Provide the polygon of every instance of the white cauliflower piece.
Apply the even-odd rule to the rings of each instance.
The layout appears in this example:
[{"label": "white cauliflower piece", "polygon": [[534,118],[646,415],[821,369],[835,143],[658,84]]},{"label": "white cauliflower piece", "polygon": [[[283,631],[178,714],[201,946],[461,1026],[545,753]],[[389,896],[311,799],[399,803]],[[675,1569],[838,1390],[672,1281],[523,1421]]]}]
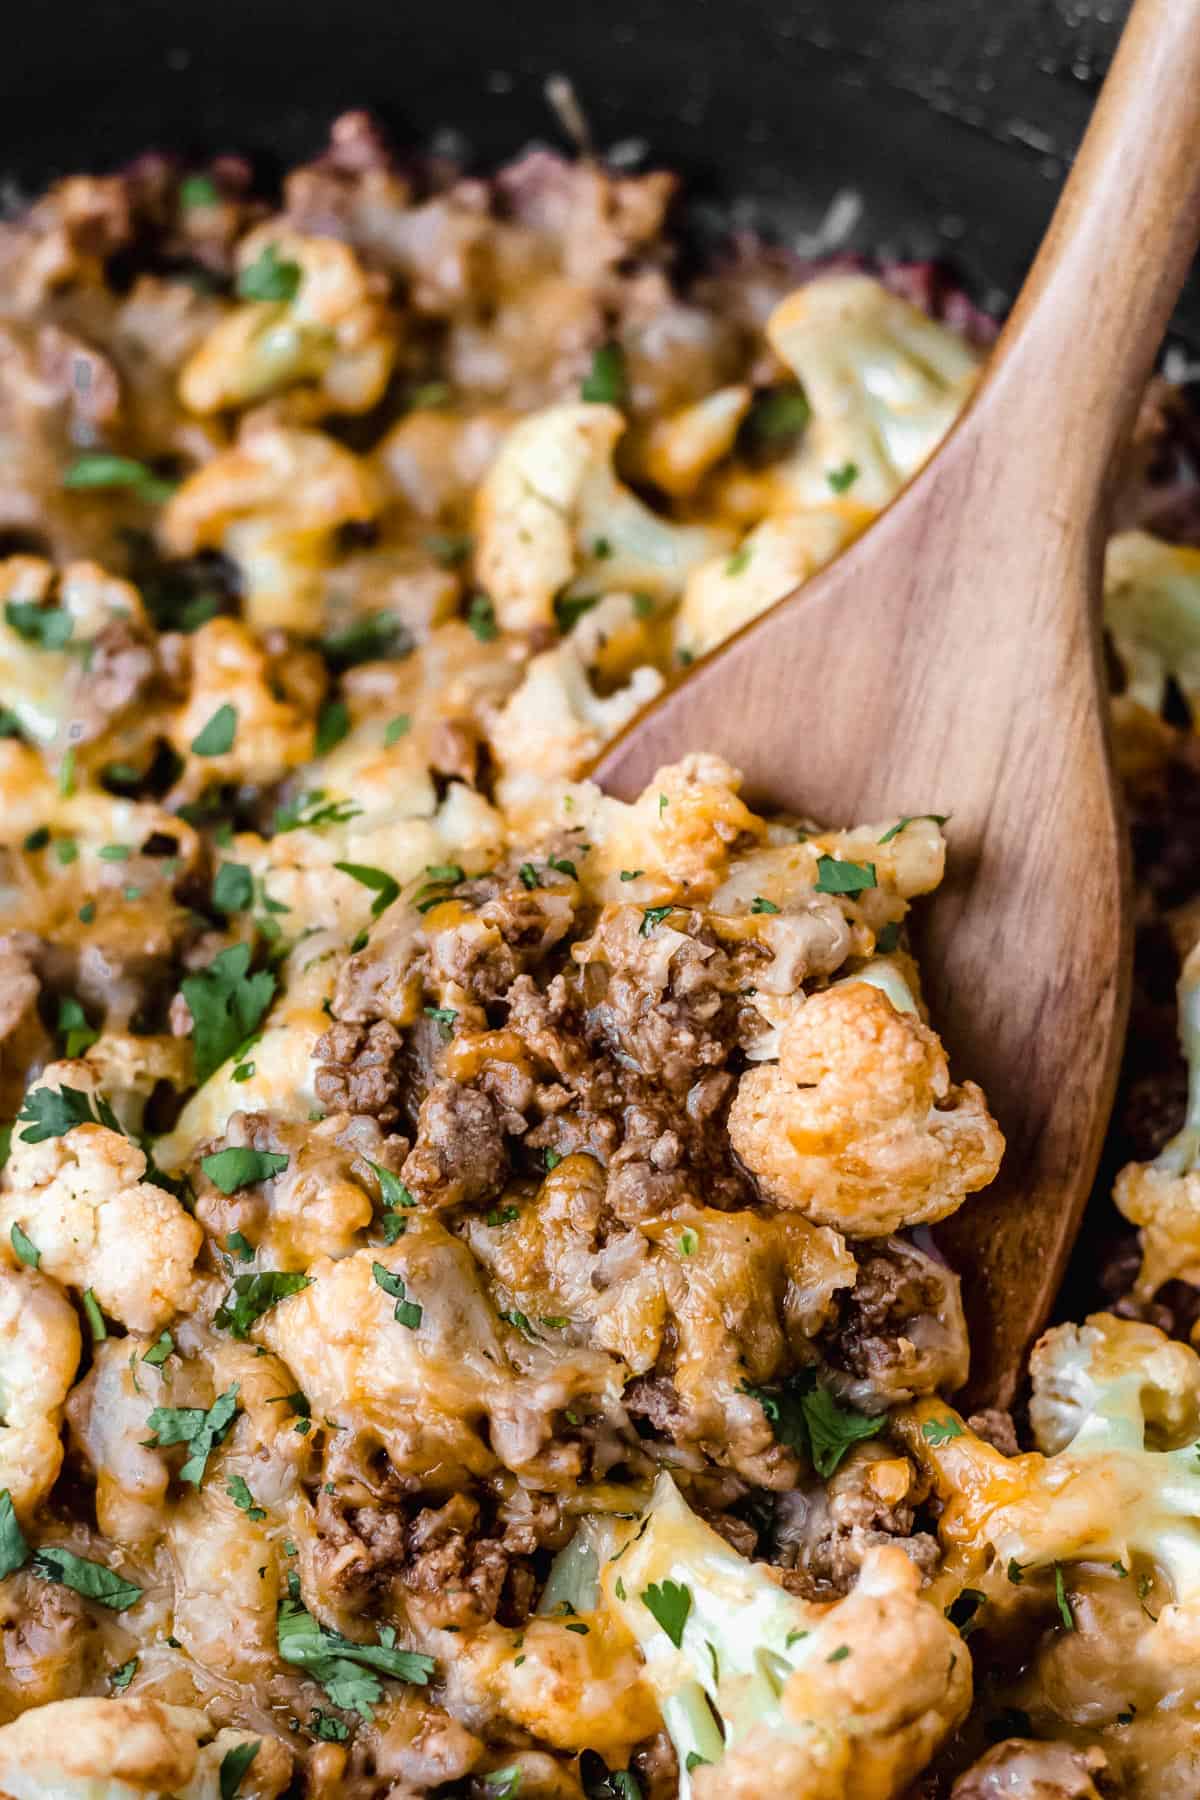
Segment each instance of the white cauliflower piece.
[{"label": "white cauliflower piece", "polygon": [[640,463],[649,479],[665,493],[677,498],[690,497],[713,467],[733,450],[737,434],[753,400],[752,389],[742,384],[720,388],[653,421],[640,447]]},{"label": "white cauliflower piece", "polygon": [[760,1800],[764,1794],[785,1792],[809,1800],[898,1800],[967,1713],[971,1697],[971,1659],[940,1610],[919,1596],[920,1574],[903,1552],[890,1547],[869,1550],[856,1588],[831,1606],[804,1602],[779,1586],[772,1570],[745,1560],[688,1508],[669,1476],[662,1475],[646,1515],[600,1568],[604,1599],[639,1643],[680,1761],[680,1800]]},{"label": "white cauliflower piece", "polygon": [[727,1122],[732,1145],[770,1199],[855,1236],[881,1236],[910,1224],[934,1222],[954,1211],[968,1194],[988,1184],[998,1169],[1004,1141],[975,1083],[952,1086],[941,1040],[913,1013],[901,1012],[875,983],[848,980],[811,996],[782,1026],[778,1064],[760,1064],[743,1074]]},{"label": "white cauliflower piece", "polygon": [[28,1519],[53,1485],[63,1461],[60,1428],[62,1408],[75,1375],[81,1351],[81,1337],[75,1311],[55,1283],[33,1269],[0,1267],[0,1489],[7,1489],[19,1518]]},{"label": "white cauliflower piece", "polygon": [[243,425],[237,443],[200,468],[183,483],[164,510],[159,528],[165,547],[174,555],[189,555],[206,548],[222,550],[238,566],[242,581],[244,614],[250,626],[261,633],[275,626],[312,637],[321,631],[326,578],[333,556],[336,530],[342,525],[372,519],[382,501],[368,466],[350,451],[320,431],[290,428],[261,421]]},{"label": "white cauliflower piece", "polygon": [[[74,704],[83,670],[79,654],[81,647],[95,643],[109,627],[118,624],[145,648],[147,670],[151,666],[150,629],[137,589],[90,561],[71,562],[60,571],[40,557],[17,555],[0,560],[0,692],[25,733],[35,744],[61,752],[95,738],[111,717],[101,708],[91,712]],[[41,636],[34,633],[39,620],[45,619]]]},{"label": "white cauliflower piece", "polygon": [[839,553],[853,534],[853,524],[844,513],[829,509],[774,513],[751,530],[732,555],[726,552],[701,564],[689,575],[674,630],[678,649],[694,657],[705,654],[805,582]]},{"label": "white cauliflower piece", "polygon": [[164,1704],[147,1697],[133,1696],[121,1699],[71,1698],[28,1710],[0,1730],[0,1790],[7,1800],[221,1800],[220,1764],[231,1750],[252,1740],[261,1745],[238,1791],[243,1800],[275,1800],[291,1778],[292,1756],[280,1739],[244,1730],[213,1732],[202,1710]]},{"label": "white cauliflower piece", "polygon": [[1200,549],[1166,543],[1143,531],[1128,531],[1114,534],[1107,543],[1104,578],[1104,620],[1124,672],[1127,696],[1152,714],[1160,714],[1169,677],[1175,679],[1195,712],[1200,705]]},{"label": "white cauliflower piece", "polygon": [[244,280],[251,270],[295,290],[289,298],[249,300],[235,307],[210,331],[185,363],[179,378],[179,398],[191,411],[204,414],[245,406],[299,382],[315,384],[322,410],[364,413],[382,397],[398,349],[395,326],[385,304],[386,281],[368,275],[349,246],[331,237],[305,236],[274,220],[245,235],[237,248],[238,267]]},{"label": "white cauliflower piece", "polygon": [[489,741],[505,776],[532,774],[552,780],[578,777],[609,740],[661,692],[666,683],[658,670],[647,665],[635,669],[625,686],[602,698],[593,689],[578,646],[570,638],[530,661],[523,681],[502,708],[489,729]]},{"label": "white cauliflower piece", "polygon": [[173,1631],[189,1655],[220,1678],[243,1683],[264,1682],[277,1664],[276,1611],[282,1586],[276,1553],[267,1529],[234,1504],[216,1470],[199,1493],[190,1493],[173,1511],[167,1532],[167,1544],[174,1571]]},{"label": "white cauliflower piece", "polygon": [[[315,1413],[372,1435],[384,1444],[395,1470],[425,1475],[436,1466],[447,1483],[491,1471],[499,1460],[516,1472],[538,1466],[540,1480],[554,1478],[536,1462],[553,1437],[555,1414],[585,1396],[592,1410],[617,1405],[622,1384],[621,1367],[605,1355],[526,1341],[515,1327],[503,1325],[480,1286],[479,1269],[469,1251],[432,1216],[417,1213],[409,1219],[405,1234],[387,1249],[361,1251],[335,1262],[322,1258],[311,1267],[312,1285],[271,1309],[254,1332],[292,1368]],[[382,1287],[375,1270],[383,1271],[395,1294]]]},{"label": "white cauliflower piece", "polygon": [[941,1506],[937,1527],[947,1554],[937,1593],[942,1599],[967,1585],[986,1586],[991,1570],[1031,1579],[1032,1572],[1083,1560],[1127,1569],[1141,1556],[1165,1572],[1173,1598],[1151,1622],[1138,1648],[1154,1663],[1175,1671],[1200,1659],[1200,1357],[1153,1327],[1097,1313],[1083,1326],[1063,1325],[1046,1333],[1033,1351],[1031,1421],[1042,1452],[1007,1458],[970,1432],[943,1402],[924,1401],[897,1424],[912,1454],[932,1472]]},{"label": "white cauliflower piece", "polygon": [[533,414],[511,429],[476,496],[476,570],[505,630],[526,631],[554,624],[554,597],[577,583],[579,593],[622,590],[670,600],[680,592],[689,570],[724,544],[726,534],[704,527],[681,527],[657,516],[617,479],[611,459],[626,420],[617,408],[600,404],[566,403]]},{"label": "white cauliflower piece", "polygon": [[1141,1265],[1134,1290],[1139,1299],[1150,1300],[1169,1280],[1200,1281],[1200,946],[1195,945],[1184,962],[1177,991],[1179,1035],[1188,1069],[1188,1103],[1183,1127],[1150,1164],[1129,1163],[1118,1174],[1114,1188],[1114,1202],[1127,1219],[1140,1226]]},{"label": "white cauliflower piece", "polygon": [[[187,640],[191,676],[187,700],[169,721],[168,740],[189,766],[178,791],[192,799],[210,784],[227,783],[268,787],[311,758],[314,745],[314,718],[326,684],[320,660],[313,652],[291,649],[272,655],[243,621],[219,616],[206,623]],[[191,747],[226,705],[235,709],[232,737],[227,750],[191,754]]]},{"label": "white cauliflower piece", "polygon": [[902,485],[926,462],[960,414],[978,381],[980,357],[962,339],[865,274],[836,274],[808,282],[782,301],[768,319],[767,336],[777,355],[797,374],[811,407],[811,418],[797,458],[782,467],[778,478],[791,506],[826,508],[840,492],[847,507],[877,512],[891,501]]},{"label": "white cauliflower piece", "polygon": [[[7,1239],[14,1225],[23,1230],[37,1249],[43,1272],[80,1291],[91,1289],[102,1310],[131,1330],[156,1333],[182,1305],[191,1285],[192,1268],[202,1242],[202,1232],[172,1193],[143,1179],[148,1164],[145,1153],[119,1131],[98,1123],[79,1123],[59,1135],[32,1142],[29,1134],[40,1129],[19,1119],[13,1135],[0,1204],[0,1230]],[[94,1112],[99,1088],[93,1067],[82,1060],[49,1065],[25,1099],[41,1090],[70,1091],[85,1096]]]},{"label": "white cauliflower piece", "polygon": [[76,1442],[96,1481],[95,1512],[99,1529],[115,1542],[139,1546],[155,1542],[166,1524],[164,1509],[172,1469],[166,1455],[147,1441],[149,1412],[157,1405],[211,1404],[212,1394],[194,1395],[190,1390],[191,1363],[172,1369],[170,1388],[161,1368],[143,1360],[153,1341],[147,1338],[111,1337],[93,1347],[93,1367],[71,1395],[66,1414]]}]

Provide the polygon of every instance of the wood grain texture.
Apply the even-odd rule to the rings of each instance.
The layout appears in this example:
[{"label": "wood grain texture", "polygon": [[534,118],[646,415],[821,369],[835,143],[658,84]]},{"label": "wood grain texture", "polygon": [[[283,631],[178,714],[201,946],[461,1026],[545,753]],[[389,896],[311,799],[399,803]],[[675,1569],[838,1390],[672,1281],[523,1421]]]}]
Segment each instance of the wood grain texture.
[{"label": "wood grain texture", "polygon": [[1109,480],[1200,234],[1200,0],[1138,0],[1052,224],[973,405],[936,456],[862,539],[817,579],[784,600],[705,660],[611,746],[594,771],[606,789],[631,797],[660,765],[696,748],[719,750],[744,770],[752,797],[836,823],[931,811],[951,814],[949,879],[916,923],[925,992],[958,1074],[981,1081],[1009,1142],[1001,1177],[936,1234],[963,1279],[973,1350],[970,1402],[1007,1404],[1052,1301],[1093,1179],[1111,1104],[1128,1002],[1129,952],[1126,837],[1109,760],[1098,621]]}]

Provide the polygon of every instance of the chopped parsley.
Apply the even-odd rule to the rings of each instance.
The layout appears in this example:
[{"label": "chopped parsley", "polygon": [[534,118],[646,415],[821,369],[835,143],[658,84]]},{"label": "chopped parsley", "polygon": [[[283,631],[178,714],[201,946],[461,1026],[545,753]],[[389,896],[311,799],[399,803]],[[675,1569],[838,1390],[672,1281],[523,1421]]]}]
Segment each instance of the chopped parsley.
[{"label": "chopped parsley", "polygon": [[256,1321],[279,1302],[311,1286],[311,1278],[301,1272],[261,1271],[241,1275],[236,1278],[214,1315],[214,1323],[219,1329],[228,1330],[236,1339],[245,1340]]},{"label": "chopped parsley", "polygon": [[967,1639],[982,1621],[979,1616],[986,1603],[986,1595],[980,1590],[965,1586],[945,1610],[945,1616],[956,1628],[963,1639]]},{"label": "chopped parsley", "polygon": [[319,647],[326,660],[336,669],[344,669],[367,662],[408,656],[414,646],[412,636],[399,618],[385,611],[377,611],[365,615],[338,632],[328,635],[320,641]]},{"label": "chopped parsley", "polygon": [[318,714],[315,738],[315,755],[322,756],[330,751],[348,735],[350,728],[350,714],[346,703],[340,699],[324,702]]},{"label": "chopped parsley", "polygon": [[572,596],[561,594],[555,598],[554,607],[556,619],[560,632],[565,635],[571,631],[577,622],[598,604],[599,595],[591,594]]},{"label": "chopped parsley", "polygon": [[543,1156],[544,1166],[547,1172],[552,1172],[563,1160],[562,1154],[552,1149],[545,1149]]},{"label": "chopped parsley", "polygon": [[777,914],[781,911],[778,905],[766,898],[757,895],[752,898],[751,909],[751,914]]},{"label": "chopped parsley", "polygon": [[79,1556],[58,1546],[46,1545],[34,1552],[31,1564],[33,1572],[42,1579],[59,1583],[88,1598],[117,1612],[134,1605],[144,1592],[141,1587],[120,1577],[105,1565]]},{"label": "chopped parsley", "polygon": [[470,556],[473,545],[472,536],[464,533],[440,533],[427,536],[424,540],[425,547],[438,563],[447,568],[457,567]]},{"label": "chopped parsley", "polygon": [[277,1621],[278,1650],[282,1660],[305,1669],[324,1689],[332,1703],[370,1720],[372,1706],[380,1700],[383,1691],[374,1670],[402,1681],[421,1686],[427,1685],[437,1666],[431,1656],[395,1648],[395,1631],[389,1627],[381,1628],[378,1645],[359,1644],[318,1623],[299,1600],[298,1594],[280,1603]]},{"label": "chopped parsley", "polygon": [[215,711],[201,730],[192,740],[190,748],[197,756],[210,757],[224,755],[230,751],[235,740],[238,718],[237,710],[231,703],[224,703]]},{"label": "chopped parsley", "polygon": [[679,1251],[682,1256],[689,1257],[695,1253],[699,1246],[699,1237],[695,1230],[689,1227],[682,1231],[679,1238]]},{"label": "chopped parsley", "polygon": [[639,878],[644,874],[644,870],[640,869],[624,870],[620,871],[619,878],[621,882],[627,882],[635,880]]},{"label": "chopped parsley", "polygon": [[57,650],[63,648],[72,637],[74,623],[70,614],[60,607],[44,607],[33,601],[8,601],[5,606],[5,616],[8,626],[24,640],[43,650]]},{"label": "chopped parsley", "polygon": [[274,244],[266,244],[256,260],[239,271],[236,282],[236,292],[239,298],[252,301],[289,302],[295,298],[301,284],[302,272],[299,264],[291,260],[281,259]]},{"label": "chopped parsley", "polygon": [[335,862],[334,867],[374,893],[375,897],[371,906],[371,918],[376,919],[400,896],[400,885],[394,878],[378,868],[347,862]]},{"label": "chopped parsley", "polygon": [[105,1341],[109,1335],[100,1306],[91,1287],[83,1291],[81,1298],[83,1308],[93,1342],[98,1343]]},{"label": "chopped parsley", "polygon": [[895,921],[887,923],[877,935],[875,949],[881,954],[889,954],[898,947],[900,927]]},{"label": "chopped parsley", "polygon": [[423,1314],[422,1307],[406,1297],[406,1285],[404,1280],[387,1269],[385,1265],[375,1260],[372,1265],[372,1271],[375,1282],[385,1293],[396,1301],[393,1317],[397,1321],[411,1330],[419,1327]]},{"label": "chopped parsley", "polygon": [[10,1230],[10,1242],[19,1261],[26,1266],[36,1269],[40,1266],[40,1252],[18,1223],[14,1221]]},{"label": "chopped parsley", "polygon": [[848,1658],[851,1654],[851,1648],[847,1645],[843,1644],[837,1648],[826,1657],[826,1662],[832,1664],[840,1662]]},{"label": "chopped parsley", "polygon": [[752,547],[748,543],[744,543],[728,557],[725,567],[725,573],[727,577],[737,577],[748,567],[752,554]]},{"label": "chopped parsley", "polygon": [[185,211],[218,204],[220,200],[218,189],[210,176],[203,174],[193,174],[182,179],[179,185],[178,196],[180,205]]},{"label": "chopped parsley", "polygon": [[433,1019],[444,1029],[448,1032],[452,1031],[458,1016],[456,1009],[427,1006],[423,1009],[426,1016]]},{"label": "chopped parsley", "polygon": [[1007,1579],[1012,1585],[1019,1586],[1023,1584],[1025,1576],[1024,1566],[1014,1557],[1009,1558],[1006,1570]]},{"label": "chopped parsley", "polygon": [[262,1180],[270,1179],[287,1169],[289,1161],[287,1154],[259,1150],[243,1146],[231,1146],[202,1158],[200,1166],[205,1175],[226,1195],[230,1195],[242,1188]]},{"label": "chopped parsley", "polygon": [[212,903],[217,910],[227,914],[247,910],[253,902],[253,878],[249,867],[235,862],[223,862],[219,867],[212,886]]},{"label": "chopped parsley", "polygon": [[42,826],[28,832],[23,841],[22,848],[29,853],[36,853],[47,847],[50,841],[50,832],[48,827]]},{"label": "chopped parsley", "polygon": [[334,1716],[314,1707],[310,1715],[310,1729],[318,1741],[335,1742],[346,1742],[349,1737],[349,1728],[345,1723]]},{"label": "chopped parsley", "polygon": [[142,1361],[156,1367],[162,1366],[175,1349],[173,1335],[169,1329],[164,1329],[157,1340],[143,1355]]},{"label": "chopped parsley", "polygon": [[239,1260],[248,1262],[253,1260],[254,1249],[245,1236],[241,1231],[236,1230],[230,1233],[226,1241],[226,1248],[229,1253],[237,1256]]},{"label": "chopped parsley", "polygon": [[98,1097],[93,1104],[93,1097],[81,1090],[63,1084],[57,1091],[45,1087],[33,1088],[26,1093],[22,1111],[18,1114],[17,1123],[27,1126],[20,1134],[22,1141],[34,1144],[62,1136],[77,1126],[86,1123],[100,1124],[119,1132],[120,1126],[107,1101]]},{"label": "chopped parsley", "polygon": [[802,1370],[774,1389],[742,1384],[742,1391],[758,1399],[779,1443],[808,1457],[822,1477],[831,1478],[853,1443],[876,1436],[885,1423],[885,1416],[872,1417],[840,1405],[826,1389],[818,1385],[813,1370]]},{"label": "chopped parsley", "polygon": [[242,1780],[254,1761],[261,1747],[261,1740],[254,1740],[235,1746],[225,1753],[219,1767],[219,1788],[220,1800],[234,1800],[240,1789]]},{"label": "chopped parsley", "polygon": [[195,1080],[201,1086],[256,1031],[275,994],[276,978],[269,970],[250,975],[250,946],[241,943],[221,951],[207,967],[182,979],[181,990],[192,1015]]},{"label": "chopped parsley", "polygon": [[384,736],[384,747],[389,748],[402,738],[408,734],[411,729],[411,717],[405,713],[396,716],[387,723]]},{"label": "chopped parsley", "polygon": [[484,644],[494,641],[499,636],[499,629],[492,600],[485,594],[476,592],[469,600],[466,612],[466,621],[476,639]]},{"label": "chopped parsley", "polygon": [[73,996],[62,996],[59,1002],[56,1023],[57,1030],[63,1039],[65,1055],[71,1059],[77,1058],[98,1039],[99,1033],[90,1026],[81,1003]]},{"label": "chopped parsley", "polygon": [[779,449],[792,444],[804,431],[812,414],[804,389],[797,384],[781,384],[757,395],[746,419],[744,429],[747,436],[756,447]]},{"label": "chopped parsley", "polygon": [[180,1444],[188,1445],[188,1454],[179,1471],[179,1479],[198,1487],[203,1479],[209,1455],[227,1436],[238,1411],[239,1387],[236,1383],[218,1397],[210,1408],[184,1407],[179,1408],[157,1407],[152,1410],[147,1421],[152,1437],[148,1446],[162,1448]]},{"label": "chopped parsley", "polygon": [[1062,1565],[1055,1561],[1054,1566],[1055,1596],[1058,1609],[1064,1628],[1069,1632],[1076,1631],[1076,1623],[1070,1602],[1066,1593]]},{"label": "chopped parsley", "polygon": [[947,1417],[942,1419],[928,1420],[922,1425],[922,1435],[926,1442],[935,1447],[939,1447],[955,1439],[964,1435],[962,1424],[952,1417]]},{"label": "chopped parsley", "polygon": [[300,829],[312,829],[334,824],[342,824],[359,815],[362,809],[347,800],[329,801],[323,788],[303,793],[296,801],[283,804],[277,808],[272,821],[272,831],[277,835]]},{"label": "chopped parsley", "polygon": [[590,370],[581,384],[580,395],[584,401],[621,407],[628,401],[628,381],[624,352],[619,344],[611,342],[599,347],[594,353]]},{"label": "chopped parsley", "polygon": [[860,864],[853,861],[843,861],[827,855],[819,855],[818,860],[818,878],[815,884],[815,892],[833,894],[852,894],[877,887],[876,868],[873,863]]},{"label": "chopped parsley", "polygon": [[0,1579],[4,1579],[25,1564],[30,1554],[30,1548],[24,1536],[16,1516],[9,1489],[0,1489]]},{"label": "chopped parsley", "polygon": [[674,903],[667,903],[662,905],[644,908],[638,935],[642,937],[648,937],[651,933],[675,908]]},{"label": "chopped parsley", "polygon": [[139,1658],[135,1656],[118,1667],[110,1671],[108,1678],[109,1687],[116,1692],[123,1692],[128,1688],[139,1667]]},{"label": "chopped parsley", "polygon": [[520,866],[519,877],[524,887],[528,890],[533,890],[539,887],[540,883],[536,869],[532,863],[526,862]]},{"label": "chopped parsley", "polygon": [[848,461],[839,468],[826,470],[826,478],[832,491],[837,494],[842,494],[849,490],[858,478],[860,471],[859,466],[852,461]]},{"label": "chopped parsley", "polygon": [[950,815],[926,814],[928,815],[909,815],[903,816],[876,841],[881,846],[886,845],[906,829],[911,823],[921,821],[930,821],[942,827],[947,821]]},{"label": "chopped parsley", "polygon": [[66,490],[127,490],[137,498],[149,504],[161,504],[174,493],[176,484],[159,476],[145,463],[129,457],[103,452],[87,452],[79,456],[64,473],[62,484]]},{"label": "chopped parsley", "polygon": [[677,1649],[681,1647],[683,1634],[692,1603],[692,1596],[689,1587],[666,1578],[662,1583],[650,1585],[639,1595],[643,1603]]},{"label": "chopped parsley", "polygon": [[238,1509],[246,1513],[251,1521],[257,1522],[267,1518],[266,1510],[256,1503],[247,1483],[243,1477],[235,1474],[231,1476],[227,1482],[225,1491]]}]

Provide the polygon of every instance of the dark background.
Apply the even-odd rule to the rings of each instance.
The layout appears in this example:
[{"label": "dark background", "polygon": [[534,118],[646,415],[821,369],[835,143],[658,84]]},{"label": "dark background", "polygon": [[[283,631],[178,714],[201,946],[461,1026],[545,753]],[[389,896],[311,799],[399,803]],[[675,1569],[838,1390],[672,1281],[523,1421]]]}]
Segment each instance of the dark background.
[{"label": "dark background", "polygon": [[[144,147],[250,150],[268,171],[316,149],[330,117],[347,106],[368,105],[383,117],[400,143],[421,143],[450,127],[480,163],[513,152],[532,137],[563,141],[542,86],[552,73],[570,76],[601,148],[635,137],[688,176],[702,223],[730,204],[786,234],[812,233],[841,189],[862,196],[851,244],[919,255],[940,248],[963,269],[977,298],[998,307],[1010,296],[1037,241],[1119,31],[1126,0],[594,0],[590,5],[557,0],[318,0],[53,0],[37,9],[11,7],[0,74],[0,168],[16,196],[67,170],[110,167]],[[1200,293],[1194,283],[1180,316],[1185,336],[1200,345]]]}]

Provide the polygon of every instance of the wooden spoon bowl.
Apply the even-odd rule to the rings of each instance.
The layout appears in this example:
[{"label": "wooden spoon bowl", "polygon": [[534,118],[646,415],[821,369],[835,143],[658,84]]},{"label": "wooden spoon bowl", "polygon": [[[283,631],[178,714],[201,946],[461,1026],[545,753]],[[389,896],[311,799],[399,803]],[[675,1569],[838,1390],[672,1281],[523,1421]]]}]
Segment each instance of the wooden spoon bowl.
[{"label": "wooden spoon bowl", "polygon": [[949,878],[919,924],[918,948],[929,1005],[958,1074],[981,1082],[1009,1144],[1000,1178],[937,1230],[938,1241],[962,1277],[973,1351],[970,1404],[1007,1404],[1053,1300],[1094,1176],[1112,1100],[1128,1003],[1130,944],[1126,836],[1109,757],[1098,609],[1112,474],[1200,234],[1200,8],[1190,0],[1138,0],[1081,150],[1034,266],[972,406],[932,461],[842,558],[703,661],[607,749],[594,773],[605,789],[632,797],[661,765],[699,748],[720,752],[744,771],[751,798],[835,824],[929,812],[949,814]]}]

